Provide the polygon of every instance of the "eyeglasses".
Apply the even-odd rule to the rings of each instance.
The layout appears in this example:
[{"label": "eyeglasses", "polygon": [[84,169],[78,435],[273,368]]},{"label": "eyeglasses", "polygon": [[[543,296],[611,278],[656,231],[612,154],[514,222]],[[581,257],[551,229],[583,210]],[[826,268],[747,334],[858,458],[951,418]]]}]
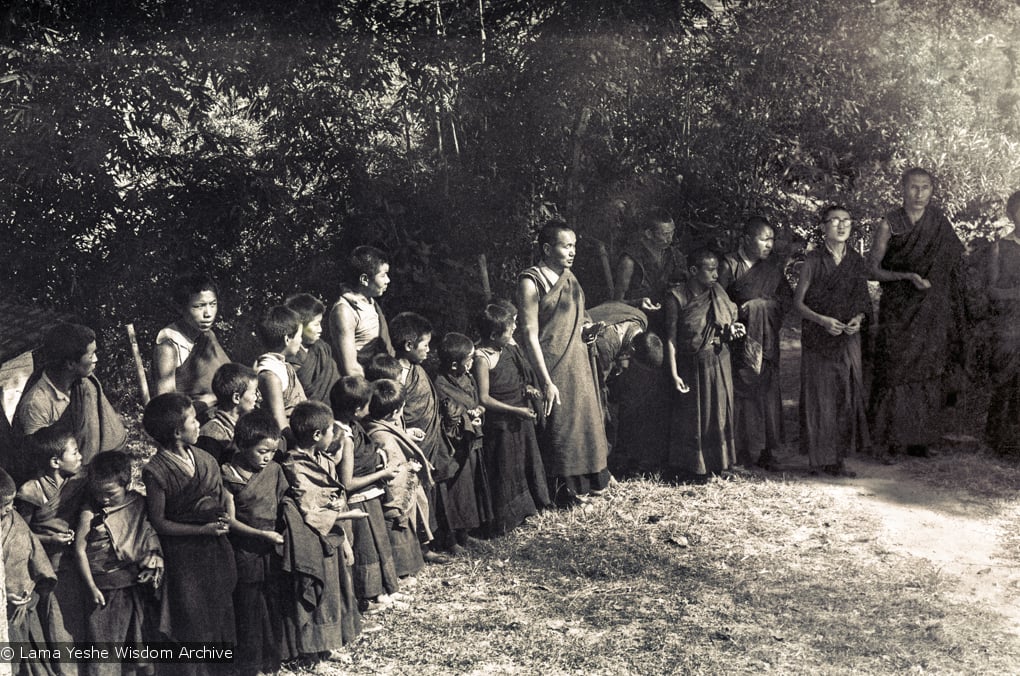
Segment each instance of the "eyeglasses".
[{"label": "eyeglasses", "polygon": [[833,217],[833,218],[826,219],[825,223],[832,225],[841,225],[852,226],[854,223],[853,219],[849,218],[842,219]]}]

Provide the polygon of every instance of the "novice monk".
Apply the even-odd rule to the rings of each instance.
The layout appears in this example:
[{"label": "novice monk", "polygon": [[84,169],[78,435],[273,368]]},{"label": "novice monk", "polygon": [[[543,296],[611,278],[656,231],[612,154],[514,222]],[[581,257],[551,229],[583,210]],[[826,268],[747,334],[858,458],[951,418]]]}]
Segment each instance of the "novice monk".
[{"label": "novice monk", "polygon": [[279,560],[274,548],[284,543],[284,537],[276,529],[280,503],[289,487],[280,464],[271,461],[279,445],[280,431],[272,417],[264,411],[254,411],[241,416],[236,425],[234,440],[235,451],[230,461],[221,465],[222,480],[233,505],[234,516],[230,521],[230,541],[233,546],[238,576],[238,582],[233,595],[238,641],[235,668],[242,676],[276,672],[280,666],[281,626]]},{"label": "novice monk", "polygon": [[682,286],[671,290],[666,302],[667,334],[667,362],[676,390],[671,429],[669,460],[671,471],[681,477],[703,479],[712,474],[719,474],[736,464],[733,434],[733,390],[729,353],[726,342],[744,336],[744,326],[738,322],[737,309],[718,282],[718,257],[714,252],[704,249],[691,254],[688,281]]},{"label": "novice monk", "polygon": [[[725,256],[720,262],[719,283],[739,309],[739,320],[747,328],[747,336],[736,345],[731,357],[734,375],[735,401],[734,430],[738,463],[746,466],[756,460],[759,466],[768,469],[774,467],[774,453],[783,443],[782,397],[780,389],[780,332],[784,317],[792,305],[792,294],[781,263],[771,258],[775,236],[772,228],[763,216],[753,216],[746,221],[738,251]],[[761,348],[760,364],[749,364],[744,358],[750,345]]]},{"label": "novice monk", "polygon": [[329,394],[340,375],[329,345],[321,339],[322,333],[322,323],[325,310],[323,303],[310,294],[302,293],[286,298],[285,305],[299,315],[302,326],[302,346],[298,353],[289,357],[288,362],[294,365],[297,370],[297,375],[308,399],[329,403]]},{"label": "novice monk", "polygon": [[431,539],[429,524],[429,502],[425,490],[432,485],[431,468],[418,444],[406,433],[402,421],[404,406],[403,388],[396,380],[383,379],[373,382],[373,393],[365,426],[371,440],[379,447],[386,459],[386,468],[395,475],[386,482],[383,507],[398,577],[403,579],[414,575],[423,567],[424,563],[418,532],[424,533],[422,540],[426,542]]},{"label": "novice monk", "polygon": [[[293,581],[303,568],[322,570],[321,589],[313,606],[300,596],[293,584],[288,584],[284,608],[284,629],[295,643],[291,650],[309,657],[319,656],[324,659],[341,659],[337,649],[357,638],[362,630],[362,619],[355,600],[350,568],[354,563],[346,520],[366,518],[366,513],[348,508],[344,489],[339,480],[336,463],[338,458],[328,455],[335,433],[332,411],[322,402],[306,401],[296,406],[291,416],[291,426],[296,446],[288,451],[281,465],[290,487],[289,493],[307,530],[302,530],[299,524],[288,522],[293,548],[285,548],[284,564],[292,563],[290,574]],[[302,534],[307,534],[309,529],[319,543],[314,549],[299,545]]]},{"label": "novice monk", "polygon": [[289,415],[296,405],[306,400],[303,388],[297,377],[295,368],[287,362],[288,357],[295,355],[301,350],[303,326],[297,313],[283,306],[277,306],[270,309],[257,327],[257,333],[267,352],[257,359],[255,369],[258,375],[258,389],[262,399],[261,408],[271,414],[285,435],[289,434]]},{"label": "novice monk", "polygon": [[[444,431],[456,448],[455,458],[461,467],[450,483],[456,493],[459,483],[470,482],[476,501],[459,520],[463,526],[451,533],[453,540],[449,546],[454,554],[466,554],[465,545],[477,545],[478,541],[469,535],[470,530],[492,521],[492,509],[489,482],[482,459],[484,406],[480,404],[478,387],[471,372],[474,360],[474,344],[466,335],[450,332],[443,337],[439,350],[440,367],[434,383],[439,397],[441,417]],[[476,524],[469,527],[464,524],[472,521]]]},{"label": "novice monk", "polygon": [[[141,470],[145,486],[148,518],[159,536],[166,564],[166,583],[162,601],[165,605],[159,630],[176,642],[234,643],[236,634],[232,595],[237,579],[233,551],[227,538],[231,505],[223,485],[219,468],[211,456],[195,446],[198,438],[199,426],[193,405],[187,396],[175,392],[156,396],[146,407],[142,420],[144,429],[160,448]],[[210,669],[215,665],[188,664],[198,674]]]},{"label": "novice monk", "polygon": [[[114,451],[99,455],[88,467],[88,485],[90,497],[78,521],[75,542],[75,560],[92,602],[87,617],[87,640],[94,643],[137,644],[158,640],[158,607],[154,592],[161,588],[164,566],[159,538],[146,517],[145,497],[130,489],[132,478],[131,458],[125,453]],[[155,666],[145,661],[130,663],[108,663],[94,661],[87,663],[90,676],[118,676],[122,674],[153,674]]]},{"label": "novice monk", "polygon": [[233,440],[236,422],[241,416],[254,410],[259,400],[257,375],[253,369],[242,364],[228,363],[218,369],[213,379],[212,388],[218,400],[213,417],[200,428],[198,446],[209,453],[219,462],[224,461]]},{"label": "novice monk", "polygon": [[218,290],[215,281],[207,275],[200,273],[182,275],[174,282],[171,297],[180,314],[179,319],[161,330],[157,336],[153,359],[153,372],[156,394],[179,392],[192,398],[199,413],[204,419],[206,410],[215,404],[215,396],[211,389],[212,379],[218,368],[230,360],[219,343],[213,328],[218,309]]},{"label": "novice monk", "polygon": [[550,506],[548,488],[535,429],[536,413],[532,406],[541,406],[541,394],[531,383],[533,374],[513,338],[516,327],[516,309],[510,303],[492,303],[485,307],[476,322],[481,339],[475,352],[473,368],[479,391],[479,401],[487,409],[483,424],[485,469],[489,482],[492,518],[487,528],[490,533],[499,535],[515,528],[540,508]]},{"label": "novice monk", "polygon": [[846,243],[853,229],[853,222],[847,210],[839,206],[829,206],[822,212],[820,226],[824,237],[823,245],[809,252],[801,269],[799,282],[795,294],[795,307],[803,318],[800,411],[800,443],[802,452],[808,454],[811,467],[837,476],[854,476],[845,468],[844,459],[848,451],[865,451],[870,444],[865,404],[861,355],[860,329],[871,308],[867,287],[867,263]]},{"label": "novice monk", "polygon": [[[119,415],[109,403],[94,372],[98,361],[96,335],[89,327],[73,324],[61,324],[51,329],[46,335],[41,351],[43,366],[30,377],[14,415],[12,426],[18,436],[30,435],[43,428],[57,425],[74,435],[83,463],[87,463],[101,451],[122,449],[128,435]],[[35,465],[22,452],[15,452],[3,459],[5,468],[16,481],[24,482],[34,475]]]},{"label": "novice monk", "polygon": [[329,315],[329,330],[334,355],[341,375],[363,375],[363,366],[374,354],[383,353],[393,354],[387,323],[377,299],[384,294],[390,282],[388,273],[390,266],[383,252],[371,246],[359,246],[353,250],[348,261],[346,282],[342,297],[333,305]]}]

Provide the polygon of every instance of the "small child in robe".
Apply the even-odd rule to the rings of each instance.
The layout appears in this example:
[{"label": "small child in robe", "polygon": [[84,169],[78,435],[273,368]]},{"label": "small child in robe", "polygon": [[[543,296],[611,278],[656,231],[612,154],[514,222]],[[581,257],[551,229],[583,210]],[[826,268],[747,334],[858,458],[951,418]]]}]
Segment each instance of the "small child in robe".
[{"label": "small child in robe", "polygon": [[281,660],[280,650],[279,563],[275,548],[284,543],[284,536],[276,530],[280,504],[289,486],[280,465],[272,460],[279,444],[280,430],[272,416],[263,411],[252,411],[240,417],[235,427],[234,450],[231,460],[221,465],[222,480],[233,505],[234,517],[230,521],[230,541],[233,546],[238,576],[238,582],[233,594],[238,640],[235,668],[241,676],[253,675],[259,672],[273,673],[279,669]]},{"label": "small child in robe", "polygon": [[[475,347],[471,339],[461,333],[451,332],[444,335],[439,348],[439,371],[435,379],[435,386],[439,397],[441,420],[445,434],[454,443],[456,460],[460,467],[449,484],[451,493],[469,492],[475,496],[475,502],[466,513],[457,519],[461,524],[474,523],[473,529],[492,520],[489,483],[482,458],[484,407],[480,404],[478,388],[472,373]],[[465,545],[478,545],[478,541],[468,534],[472,527],[463,525],[450,533],[449,551],[458,555],[467,553]],[[460,483],[471,483],[467,492],[460,489]]]},{"label": "small child in robe", "polygon": [[[328,454],[335,435],[333,413],[322,402],[306,401],[297,405],[292,412],[290,422],[296,445],[286,453],[282,466],[289,485],[288,493],[298,514],[286,522],[291,541],[285,544],[284,567],[291,561],[301,565],[290,572],[293,583],[286,586],[294,595],[284,600],[284,630],[295,637],[291,651],[311,659],[333,660],[343,658],[338,651],[342,646],[355,640],[362,630],[362,618],[355,600],[350,568],[355,563],[345,520],[366,518],[365,512],[348,508],[344,489],[337,472],[337,458]],[[313,567],[322,571],[318,605],[309,609],[306,599],[296,591],[300,582],[299,571]],[[288,501],[284,501],[284,519],[288,518]]]},{"label": "small child in robe", "polygon": [[[132,460],[125,452],[111,451],[97,456],[88,467],[87,479],[90,499],[81,513],[75,539],[75,559],[92,604],[86,618],[88,641],[94,643],[129,644],[156,640],[157,606],[154,591],[161,587],[164,565],[159,538],[146,517],[145,497],[130,489],[132,481]],[[118,676],[123,673],[154,674],[154,665],[146,662],[116,664],[92,661],[88,663],[89,676]]]},{"label": "small child in robe", "polygon": [[308,399],[329,403],[329,393],[340,376],[330,345],[321,338],[323,331],[322,325],[325,307],[322,302],[310,294],[300,293],[286,298],[285,306],[297,313],[302,324],[302,344],[298,353],[288,357],[288,361],[297,369],[297,375]]},{"label": "small child in robe", "polygon": [[296,405],[306,400],[306,396],[295,369],[287,360],[301,350],[303,328],[298,314],[285,306],[275,306],[268,311],[257,327],[257,334],[267,352],[257,359],[255,367],[258,377],[258,389],[262,399],[260,407],[272,415],[285,436],[289,435],[289,415]]},{"label": "small child in robe", "polygon": [[258,377],[253,369],[245,365],[231,362],[220,367],[213,378],[212,387],[217,399],[217,403],[213,417],[200,427],[198,446],[209,453],[219,462],[225,461],[234,436],[235,424],[240,417],[256,408],[258,401]]}]

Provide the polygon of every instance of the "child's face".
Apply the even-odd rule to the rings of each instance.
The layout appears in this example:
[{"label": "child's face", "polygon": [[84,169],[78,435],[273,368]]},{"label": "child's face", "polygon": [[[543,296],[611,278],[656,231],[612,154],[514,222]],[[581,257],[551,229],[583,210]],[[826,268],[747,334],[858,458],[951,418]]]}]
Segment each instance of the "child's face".
[{"label": "child's face", "polygon": [[320,432],[319,438],[315,445],[315,451],[324,452],[333,442],[335,437],[335,433],[333,425],[331,425]]},{"label": "child's face", "polygon": [[97,352],[97,343],[94,341],[87,346],[84,354],[76,361],[72,362],[68,361],[69,368],[77,378],[87,378],[93,374],[98,361]]},{"label": "child's face", "polygon": [[513,340],[514,334],[517,328],[517,317],[515,314],[514,316],[504,332],[493,337],[493,343],[500,347],[503,347],[510,344]]},{"label": "child's face", "polygon": [[249,382],[245,391],[239,395],[235,393],[234,398],[238,414],[243,415],[252,411],[256,408],[259,402],[259,394],[257,385],[258,381],[253,379]]},{"label": "child's face", "polygon": [[298,354],[301,348],[302,342],[303,326],[299,326],[293,335],[287,338],[285,344],[283,352],[284,356],[292,356]]},{"label": "child's face", "polygon": [[405,357],[409,362],[417,364],[424,362],[429,353],[430,349],[431,333],[422,336],[415,345],[409,342],[405,343]]},{"label": "child's face", "polygon": [[370,407],[370,402],[366,402],[363,406],[357,409],[354,414],[355,419],[360,420],[364,418],[368,415]]},{"label": "child's face", "polygon": [[178,437],[184,444],[195,445],[198,440],[200,427],[194,407],[189,407],[184,414],[184,419],[178,432]]},{"label": "child's face", "polygon": [[14,503],[13,496],[11,499],[6,501],[0,502],[0,518],[4,518],[8,516],[13,511]]},{"label": "child's face", "polygon": [[77,443],[73,438],[69,438],[65,446],[63,453],[58,457],[53,458],[54,468],[59,470],[63,476],[70,476],[75,474],[80,470],[82,463],[82,458]]},{"label": "child's face", "polygon": [[459,372],[464,373],[469,373],[473,367],[474,359],[473,353],[460,362],[460,367]]},{"label": "child's face", "polygon": [[825,220],[822,224],[822,229],[823,235],[827,242],[834,244],[846,243],[852,231],[852,221],[848,212],[841,209],[835,209],[827,214]]},{"label": "child's face", "polygon": [[237,461],[243,468],[256,472],[260,471],[267,466],[272,459],[278,447],[278,441],[275,439],[261,439],[257,444],[250,448],[240,449],[235,457]]},{"label": "child's face", "polygon": [[390,267],[388,263],[383,263],[370,278],[368,275],[362,275],[361,279],[362,287],[361,291],[367,298],[373,298],[378,297],[384,294],[390,282],[389,273]]},{"label": "child's face", "polygon": [[111,479],[93,485],[92,490],[93,496],[97,504],[104,509],[109,509],[117,507],[123,504],[126,498],[127,488],[118,479]]},{"label": "child's face", "polygon": [[303,326],[302,338],[304,346],[309,346],[314,344],[321,338],[322,332],[322,326],[323,314],[318,314]]},{"label": "child's face", "polygon": [[216,295],[212,290],[204,290],[190,297],[187,305],[184,309],[184,321],[194,328],[203,331],[211,329],[215,320],[218,309],[218,303]]}]

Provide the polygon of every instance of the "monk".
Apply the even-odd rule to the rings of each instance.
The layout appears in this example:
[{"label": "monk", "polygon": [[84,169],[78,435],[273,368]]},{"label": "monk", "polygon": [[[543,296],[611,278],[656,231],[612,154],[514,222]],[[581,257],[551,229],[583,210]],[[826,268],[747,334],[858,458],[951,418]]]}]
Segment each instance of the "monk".
[{"label": "monk", "polygon": [[585,333],[585,295],[571,271],[576,251],[576,233],[562,221],[551,221],[544,226],[539,235],[542,258],[540,263],[523,271],[519,277],[518,294],[524,348],[542,384],[546,422],[538,436],[553,499],[557,504],[568,505],[585,501],[581,497],[593,492],[597,496],[609,486],[611,476],[607,468],[608,446],[595,378],[586,341],[595,337]]},{"label": "monk", "polygon": [[932,175],[922,168],[911,168],[902,177],[903,206],[888,213],[875,232],[870,258],[870,276],[882,284],[873,369],[874,374],[869,411],[874,442],[893,456],[903,450],[911,455],[926,457],[932,455],[931,447],[939,438],[938,414],[946,397],[946,377],[962,370],[964,353],[962,331],[965,321],[961,270],[963,246],[943,212],[930,203],[934,191]]},{"label": "monk", "polygon": [[666,300],[667,350],[668,370],[676,390],[668,461],[671,475],[705,481],[710,474],[721,474],[736,464],[733,428],[733,387],[728,342],[744,336],[746,330],[738,321],[738,309],[718,283],[719,260],[715,252],[705,249],[691,255],[688,282],[672,290]]},{"label": "monk", "polygon": [[767,219],[761,216],[753,216],[746,221],[738,250],[723,257],[720,262],[719,283],[739,309],[738,319],[747,328],[747,336],[731,356],[734,376],[734,430],[738,463],[747,466],[757,457],[757,465],[770,470],[776,465],[774,453],[783,443],[782,395],[780,389],[780,331],[784,317],[792,305],[792,292],[784,274],[782,263],[771,258],[776,234]]},{"label": "monk", "polygon": [[[672,246],[676,228],[673,219],[663,208],[652,208],[643,216],[639,235],[623,247],[615,272],[614,299],[625,302],[646,312],[653,312],[659,310],[669,286],[684,275],[684,255]],[[652,330],[661,331],[661,319]]]},{"label": "monk", "polygon": [[379,299],[386,291],[390,282],[389,273],[390,265],[384,252],[371,246],[359,246],[352,251],[347,264],[346,280],[341,297],[329,311],[328,324],[332,350],[341,376],[364,375],[364,366],[374,355],[383,353],[392,355],[394,351],[390,339],[387,321],[379,304]]},{"label": "monk", "polygon": [[993,314],[992,345],[993,343],[991,378],[993,389],[987,417],[986,434],[990,446],[1000,453],[1016,455],[1020,453],[1020,229],[1020,190],[1009,196],[1005,211],[1015,226],[1012,231],[994,243],[989,260],[988,281],[988,294],[992,304]]}]

